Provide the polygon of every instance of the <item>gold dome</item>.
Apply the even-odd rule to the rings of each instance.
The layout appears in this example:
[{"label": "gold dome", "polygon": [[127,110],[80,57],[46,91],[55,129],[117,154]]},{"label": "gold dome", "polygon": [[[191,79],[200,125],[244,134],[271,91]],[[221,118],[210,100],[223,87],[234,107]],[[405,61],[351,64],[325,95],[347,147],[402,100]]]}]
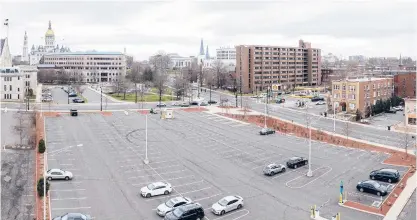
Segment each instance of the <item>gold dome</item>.
[{"label": "gold dome", "polygon": [[48,29],[45,35],[46,36],[54,36],[54,33],[52,29]]}]

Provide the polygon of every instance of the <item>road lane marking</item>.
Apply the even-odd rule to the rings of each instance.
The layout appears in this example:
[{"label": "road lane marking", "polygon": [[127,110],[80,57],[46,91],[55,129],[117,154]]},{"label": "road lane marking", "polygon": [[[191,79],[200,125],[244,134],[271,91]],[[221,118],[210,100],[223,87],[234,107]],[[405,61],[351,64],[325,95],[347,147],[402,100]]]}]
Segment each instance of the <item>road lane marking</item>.
[{"label": "road lane marking", "polygon": [[178,173],[183,172],[188,170],[186,169],[182,169],[184,170],[173,171],[161,173],[149,174],[150,175],[135,176],[127,178],[129,179],[133,179],[147,177],[158,175],[169,174],[174,173]]}]

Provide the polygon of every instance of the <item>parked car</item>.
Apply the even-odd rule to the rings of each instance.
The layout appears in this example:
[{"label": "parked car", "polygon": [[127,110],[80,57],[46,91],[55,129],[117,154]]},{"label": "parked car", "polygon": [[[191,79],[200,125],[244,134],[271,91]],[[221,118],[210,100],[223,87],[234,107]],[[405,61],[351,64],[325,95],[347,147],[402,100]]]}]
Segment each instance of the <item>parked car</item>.
[{"label": "parked car", "polygon": [[189,103],[185,102],[184,102],[180,104],[180,107],[189,107],[190,106]]},{"label": "parked car", "polygon": [[194,101],[190,102],[190,105],[199,105],[199,102],[197,101]]},{"label": "parked car", "polygon": [[77,98],[75,98],[71,101],[74,103],[84,103],[85,101],[83,99]]},{"label": "parked car", "polygon": [[73,92],[71,92],[67,95],[70,97],[77,97],[77,94]]},{"label": "parked car", "polygon": [[324,101],[324,98],[322,97],[315,97],[311,98],[311,101],[314,102],[320,101]]},{"label": "parked car", "polygon": [[367,180],[359,182],[358,183],[356,187],[360,192],[365,192],[375,194],[378,196],[383,196],[387,195],[387,187],[382,185],[379,183],[373,180]]},{"label": "parked car", "polygon": [[180,103],[178,102],[174,102],[170,105],[175,106],[180,106]]},{"label": "parked car", "polygon": [[397,111],[403,111],[404,110],[403,106],[397,106],[392,108],[395,109]]},{"label": "parked car", "polygon": [[205,102],[202,102],[201,101],[200,106],[206,106],[209,105]]},{"label": "parked car", "polygon": [[392,113],[394,114],[398,111],[393,108],[389,108],[391,109],[385,111],[385,113]]},{"label": "parked car", "polygon": [[210,100],[209,99],[208,104],[216,104],[217,102],[218,101]]},{"label": "parked car", "polygon": [[318,105],[325,105],[327,103],[323,101],[319,101],[315,104]]},{"label": "parked car", "polygon": [[73,174],[71,172],[62,170],[60,169],[49,169],[46,173],[46,178],[49,180],[59,179],[64,180],[69,180],[73,179]]},{"label": "parked car", "polygon": [[375,180],[383,181],[391,183],[394,182],[398,182],[400,179],[400,174],[398,170],[392,169],[388,169],[384,168],[384,169],[375,170],[370,173],[370,179]]},{"label": "parked car", "polygon": [[176,208],[172,211],[167,213],[164,218],[164,220],[202,220],[205,216],[204,210],[200,204],[198,203],[190,203],[192,204],[188,204],[180,206]]},{"label": "parked car", "polygon": [[89,215],[87,215],[79,213],[68,213],[64,214],[64,215],[53,218],[53,220],[92,220],[92,217]]},{"label": "parked car", "polygon": [[154,182],[156,183],[152,183],[146,186],[141,188],[141,195],[144,197],[148,198],[152,196],[163,195],[167,195],[171,193],[172,192],[172,188],[171,184],[163,182]]},{"label": "parked car", "polygon": [[287,167],[290,168],[296,169],[297,168],[308,164],[308,159],[307,159],[303,157],[293,157],[288,160],[290,161],[287,161]]},{"label": "parked car", "polygon": [[155,106],[158,107],[166,107],[166,104],[161,102],[162,103],[159,103]]},{"label": "parked car", "polygon": [[212,205],[212,212],[217,215],[222,215],[228,212],[238,209],[242,208],[244,204],[243,202],[243,198],[240,196],[227,196],[221,199],[217,202]]},{"label": "parked car", "polygon": [[260,132],[259,131],[260,135],[264,135],[275,134],[275,130],[268,128],[262,128]]},{"label": "parked car", "polygon": [[285,172],[286,169],[284,165],[281,164],[277,164],[273,163],[268,165],[263,169],[263,173],[266,175],[267,175],[271,176],[276,174],[279,173]]},{"label": "parked car", "polygon": [[73,116],[78,116],[78,111],[75,109],[70,109],[70,115]]},{"label": "parked car", "polygon": [[193,201],[189,198],[185,197],[176,197],[171,199],[166,202],[161,204],[157,207],[156,211],[158,215],[163,217],[164,216],[169,212],[170,212],[177,207],[181,206],[182,205],[189,204]]}]

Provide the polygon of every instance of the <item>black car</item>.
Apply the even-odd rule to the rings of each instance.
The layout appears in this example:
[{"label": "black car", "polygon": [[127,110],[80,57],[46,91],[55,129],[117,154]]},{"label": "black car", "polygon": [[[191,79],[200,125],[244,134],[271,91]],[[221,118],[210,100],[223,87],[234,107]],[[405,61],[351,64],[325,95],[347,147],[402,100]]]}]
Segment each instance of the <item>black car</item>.
[{"label": "black car", "polygon": [[378,196],[383,196],[387,195],[387,187],[382,185],[379,183],[375,181],[371,180],[368,180],[359,182],[358,183],[356,187],[360,192],[365,192],[375,194]]},{"label": "black car", "polygon": [[75,109],[71,109],[70,111],[70,115],[73,116],[78,116],[78,111]]},{"label": "black car", "polygon": [[261,134],[259,135],[264,135],[275,134],[275,130],[268,128],[262,128],[262,129],[259,133]]},{"label": "black car", "polygon": [[293,157],[288,160],[290,161],[287,161],[287,167],[290,168],[296,169],[297,168],[308,164],[308,159],[307,159],[303,157]]},{"label": "black car", "polygon": [[74,103],[84,103],[84,100],[79,98],[75,98],[71,101]]},{"label": "black car", "polygon": [[213,100],[209,100],[208,103],[209,104],[216,104],[217,102]]},{"label": "black car", "polygon": [[324,101],[324,98],[320,97],[315,97],[311,98],[311,101],[314,102],[320,101]]},{"label": "black car", "polygon": [[166,104],[164,103],[159,103],[155,106],[158,107],[166,107]]},{"label": "black car", "polygon": [[166,220],[201,220],[203,219],[205,215],[204,211],[202,207],[199,203],[193,203],[189,204],[183,205],[166,214],[164,218]]},{"label": "black car", "polygon": [[392,113],[394,114],[398,111],[392,108],[390,108],[390,109],[385,111],[385,113]]},{"label": "black car", "polygon": [[90,220],[92,219],[91,216],[82,214],[80,213],[68,213],[64,214],[64,215],[53,218],[53,220]]},{"label": "black car", "polygon": [[392,169],[378,169],[380,170],[375,170],[370,173],[370,179],[375,180],[383,181],[391,183],[394,182],[398,182],[400,179],[400,174],[398,170]]}]

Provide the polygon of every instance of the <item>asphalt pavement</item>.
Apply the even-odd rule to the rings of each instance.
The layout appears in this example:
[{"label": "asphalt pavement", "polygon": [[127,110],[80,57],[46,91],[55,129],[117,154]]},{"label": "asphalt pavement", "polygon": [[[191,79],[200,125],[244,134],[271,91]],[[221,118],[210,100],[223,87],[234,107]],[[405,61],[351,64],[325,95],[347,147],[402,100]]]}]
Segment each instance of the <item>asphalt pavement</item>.
[{"label": "asphalt pavement", "polygon": [[[218,218],[210,212],[210,205],[225,195],[241,195],[245,200],[245,208],[227,215],[221,219],[306,219],[309,215],[309,206],[314,205],[321,206],[321,215],[329,218],[337,212],[343,213],[343,219],[382,219],[380,217],[340,207],[337,205],[340,180],[344,181],[346,190],[359,201],[372,205],[376,200],[356,191],[355,187],[357,182],[367,178],[371,170],[387,166],[380,163],[388,156],[382,153],[365,151],[334,146],[313,141],[311,166],[314,176],[310,178],[306,177],[307,167],[287,171],[283,174],[270,177],[262,175],[262,168],[270,162],[283,163],[292,156],[308,156],[308,146],[305,139],[278,134],[267,136],[260,136],[258,127],[202,112],[175,111],[173,120],[161,120],[158,115],[148,115],[148,149],[149,165],[144,165],[142,161],[145,157],[145,116],[129,110],[127,115],[122,112],[113,112],[113,116],[107,116],[97,113],[87,113],[74,117],[64,115],[54,118],[47,118],[46,139],[49,152],[48,161],[48,168],[60,168],[74,172],[75,178],[71,181],[53,181],[51,194],[52,212],[53,217],[69,211],[77,211],[90,214],[97,219],[160,219],[154,211],[157,206],[173,196],[186,196],[202,204],[209,220]],[[154,197],[147,199],[139,195],[139,189],[152,181],[169,181],[175,189],[171,195]]]}]

